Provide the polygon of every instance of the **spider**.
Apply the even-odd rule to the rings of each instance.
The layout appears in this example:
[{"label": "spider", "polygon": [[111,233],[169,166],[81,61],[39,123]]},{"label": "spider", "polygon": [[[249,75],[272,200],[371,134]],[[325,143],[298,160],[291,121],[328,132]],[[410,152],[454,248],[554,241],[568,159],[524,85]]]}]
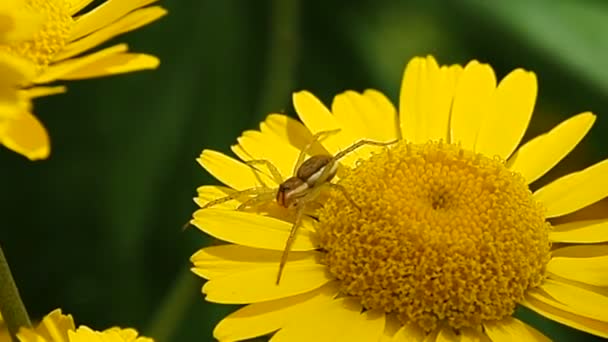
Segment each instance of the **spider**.
[{"label": "spider", "polygon": [[[340,130],[321,131],[313,135],[312,140],[300,152],[293,171],[293,176],[284,180],[277,168],[270,161],[261,159],[245,161],[253,170],[261,186],[234,192],[229,195],[209,202],[201,207],[204,209],[242,197],[251,196],[236,208],[242,210],[260,203],[267,203],[274,200],[280,206],[295,211],[295,218],[284,248],[280,261],[275,285],[279,285],[282,274],[292,245],[295,239],[297,231],[302,222],[307,206],[315,201],[325,188],[332,188],[338,190],[356,209],[361,210],[342,186],[331,182],[336,174],[339,160],[352,152],[365,145],[386,146],[396,143],[398,140],[386,142],[380,142],[369,140],[360,140],[333,156],[324,154],[314,155],[306,159],[306,156],[314,144],[333,134],[337,133]],[[272,179],[279,184],[278,188],[270,188],[262,181],[256,171],[261,172],[256,166],[261,165],[266,167],[270,173]]]}]

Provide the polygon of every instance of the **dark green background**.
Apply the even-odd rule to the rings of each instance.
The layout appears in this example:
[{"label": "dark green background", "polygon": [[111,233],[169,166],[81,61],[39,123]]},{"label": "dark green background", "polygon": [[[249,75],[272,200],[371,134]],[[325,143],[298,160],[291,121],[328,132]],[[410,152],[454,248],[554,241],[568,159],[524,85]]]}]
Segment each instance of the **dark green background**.
[{"label": "dark green background", "polygon": [[[134,51],[156,54],[163,62],[157,71],[69,83],[68,94],[37,100],[35,111],[51,132],[53,150],[50,160],[32,163],[4,149],[0,152],[2,204],[0,238],[31,316],[38,317],[58,307],[75,316],[77,322],[101,329],[112,325],[131,326],[166,341],[210,341],[213,324],[233,308],[205,303],[199,289],[203,281],[187,273],[190,254],[210,241],[195,229],[180,231],[195,209],[192,198],[198,185],[216,183],[194,161],[204,147],[227,151],[241,131],[255,128],[269,111],[292,113],[290,92],[307,88],[328,103],[333,95],[347,89],[361,90],[371,87],[384,91],[396,103],[403,67],[412,56],[434,54],[441,64],[464,63],[473,58],[492,64],[500,78],[517,66],[536,71],[539,81],[539,101],[526,140],[574,114],[588,109],[600,115],[592,131],[575,152],[539,183],[570,171],[577,170],[608,157],[606,132],[608,124],[608,1],[425,1],[403,2],[381,1],[199,1],[173,0],[160,3],[171,13],[160,21],[111,42],[127,41]],[[525,312],[523,316],[557,341],[600,340]],[[605,206],[598,206],[590,215],[603,215]]]}]

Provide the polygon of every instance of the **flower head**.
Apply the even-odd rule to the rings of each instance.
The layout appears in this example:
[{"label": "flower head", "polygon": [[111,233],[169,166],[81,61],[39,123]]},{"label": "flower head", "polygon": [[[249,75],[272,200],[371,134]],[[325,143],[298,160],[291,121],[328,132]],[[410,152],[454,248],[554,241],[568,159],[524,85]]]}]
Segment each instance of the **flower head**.
[{"label": "flower head", "polygon": [[100,331],[96,331],[84,326],[75,327],[74,321],[71,315],[66,315],[62,314],[61,310],[57,309],[48,314],[35,328],[21,328],[17,336],[20,342],[153,342],[152,339],[138,336],[138,332],[131,328],[124,329],[115,327]]},{"label": "flower head", "polygon": [[0,84],[0,143],[30,159],[46,158],[50,150],[48,136],[43,126],[31,113],[30,99],[65,91],[63,87],[42,87],[38,85],[59,81],[91,78],[156,68],[160,62],[156,57],[144,54],[129,53],[126,44],[119,44],[91,53],[87,53],[92,49],[116,36],[136,29],[162,17],[166,12],[162,7],[156,6],[143,7],[156,1],[108,0],[89,11],[82,11],[93,1],[47,0],[5,0],[0,6],[0,70],[4,76]]},{"label": "flower head", "polygon": [[[330,111],[308,91],[294,94],[294,105],[304,125],[286,116],[271,114],[257,131],[246,131],[232,149],[242,161],[267,160],[276,167],[279,178],[255,164],[248,165],[214,151],[204,150],[198,162],[227,187],[201,186],[196,202],[203,207],[195,213],[192,223],[203,231],[230,244],[201,249],[192,256],[193,272],[208,280],[203,289],[208,301],[231,304],[249,304],[220,321],[213,334],[220,340],[240,340],[273,333],[273,340],[294,340],[397,341],[456,340],[460,337],[497,341],[545,341],[544,335],[512,316],[517,305],[523,305],[551,319],[599,336],[608,337],[608,317],[603,310],[608,303],[602,288],[606,286],[608,251],[602,243],[607,242],[608,219],[552,225],[550,219],[573,212],[608,196],[608,160],[556,180],[533,192],[528,187],[572,151],[592,126],[596,116],[585,111],[520,146],[536,102],[537,86],[535,74],[518,68],[498,82],[491,67],[473,60],[464,66],[441,66],[431,57],[413,59],[405,69],[398,112],[382,94],[372,89],[361,93],[348,91],[335,97]],[[263,193],[294,174],[294,166],[302,149],[308,157],[321,154],[337,155],[362,140],[385,141],[400,140],[386,147],[364,146],[338,160],[340,167],[332,185],[307,206],[279,286],[275,282],[278,262],[299,208],[281,208],[270,200],[265,206],[251,205]],[[339,129],[339,131],[309,146],[316,133]]]}]

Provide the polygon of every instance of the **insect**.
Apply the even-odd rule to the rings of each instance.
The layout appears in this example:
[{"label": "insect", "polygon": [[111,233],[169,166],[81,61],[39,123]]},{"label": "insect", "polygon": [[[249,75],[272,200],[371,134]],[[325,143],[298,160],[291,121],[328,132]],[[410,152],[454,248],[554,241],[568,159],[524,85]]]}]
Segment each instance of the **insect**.
[{"label": "insect", "polygon": [[258,174],[254,172],[262,186],[237,191],[227,196],[209,202],[201,208],[205,209],[237,198],[250,197],[238,206],[237,210],[241,210],[274,200],[280,206],[291,210],[295,212],[294,222],[288,237],[280,260],[276,283],[279,284],[290,250],[303,219],[308,205],[315,202],[324,189],[331,188],[340,191],[347,200],[356,208],[360,210],[359,206],[354,202],[344,187],[330,181],[335,177],[340,159],[365,145],[386,146],[396,143],[398,141],[380,142],[369,140],[360,140],[333,156],[321,154],[311,156],[305,159],[314,144],[333,134],[340,130],[320,131],[313,135],[312,141],[307,144],[300,152],[293,171],[293,176],[284,180],[277,168],[269,160],[250,160],[246,162],[255,171],[261,172],[258,166],[263,165],[268,169],[273,180],[279,184],[278,188],[270,188],[261,180]]}]

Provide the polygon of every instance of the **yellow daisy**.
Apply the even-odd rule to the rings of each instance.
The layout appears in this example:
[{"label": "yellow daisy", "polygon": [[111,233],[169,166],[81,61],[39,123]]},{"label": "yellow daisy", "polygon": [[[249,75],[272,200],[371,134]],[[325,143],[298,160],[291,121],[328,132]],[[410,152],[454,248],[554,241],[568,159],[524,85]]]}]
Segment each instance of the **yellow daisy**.
[{"label": "yellow daisy", "polygon": [[[574,116],[519,147],[530,120],[537,95],[536,74],[518,68],[498,82],[491,66],[473,60],[465,66],[441,66],[431,57],[413,59],[405,68],[398,111],[378,90],[347,91],[335,97],[330,111],[308,91],[293,94],[294,106],[304,125],[283,115],[270,114],[258,131],[246,131],[232,149],[241,160],[266,159],[276,166],[283,180],[291,176],[299,153],[317,132],[340,129],[314,146],[309,155],[336,154],[363,139],[398,142],[388,147],[363,148],[340,159],[341,170],[332,182],[339,184],[353,201],[348,200],[341,191],[329,191],[314,214],[306,216],[294,242],[280,284],[276,285],[278,263],[291,228],[293,215],[275,204],[253,211],[235,210],[244,197],[196,211],[192,223],[204,232],[229,244],[204,248],[192,255],[193,272],[208,280],[202,289],[208,301],[227,304],[248,304],[220,321],[213,333],[219,341],[237,341],[273,333],[270,341],[544,341],[548,338],[511,315],[520,304],[548,318],[595,335],[608,337],[608,219],[553,225],[548,220],[584,208],[608,195],[608,160],[556,180],[534,192],[528,188],[574,149],[594,123],[595,116],[588,111]],[[218,152],[204,150],[198,160],[205,169],[228,187],[201,186],[196,201],[200,206],[238,190],[259,186],[261,181],[274,188],[273,177]]]},{"label": "yellow daisy", "polygon": [[[61,310],[57,309],[46,315],[40,323],[33,329],[21,328],[17,335],[19,342],[153,342],[153,339],[139,336],[136,330],[128,328],[124,329],[115,327],[101,331],[96,331],[84,326],[75,327],[74,321],[71,315],[66,315],[62,314]],[[0,342],[9,342],[10,338],[5,339],[0,339]]]},{"label": "yellow daisy", "polygon": [[[29,102],[31,98],[53,94],[64,91],[63,87],[42,87],[38,85],[59,81],[91,78],[156,68],[160,62],[156,57],[144,54],[129,53],[126,44],[118,44],[92,53],[88,51],[116,36],[136,29],[162,17],[166,12],[162,7],[156,6],[145,7],[156,0],[108,0],[89,10],[82,12],[94,1],[90,0],[3,0],[0,6],[0,71],[12,77],[4,79],[0,85],[0,101],[4,99],[5,90],[19,88],[19,97],[23,99],[18,106],[10,107],[19,109],[12,119],[0,123],[0,143],[31,159],[47,158],[49,151],[49,141],[46,131],[40,122],[30,113]],[[11,81],[7,87],[3,87],[3,83]],[[14,90],[10,95],[17,98]],[[0,112],[4,109],[0,102]],[[10,16],[2,15],[9,12]]]}]

